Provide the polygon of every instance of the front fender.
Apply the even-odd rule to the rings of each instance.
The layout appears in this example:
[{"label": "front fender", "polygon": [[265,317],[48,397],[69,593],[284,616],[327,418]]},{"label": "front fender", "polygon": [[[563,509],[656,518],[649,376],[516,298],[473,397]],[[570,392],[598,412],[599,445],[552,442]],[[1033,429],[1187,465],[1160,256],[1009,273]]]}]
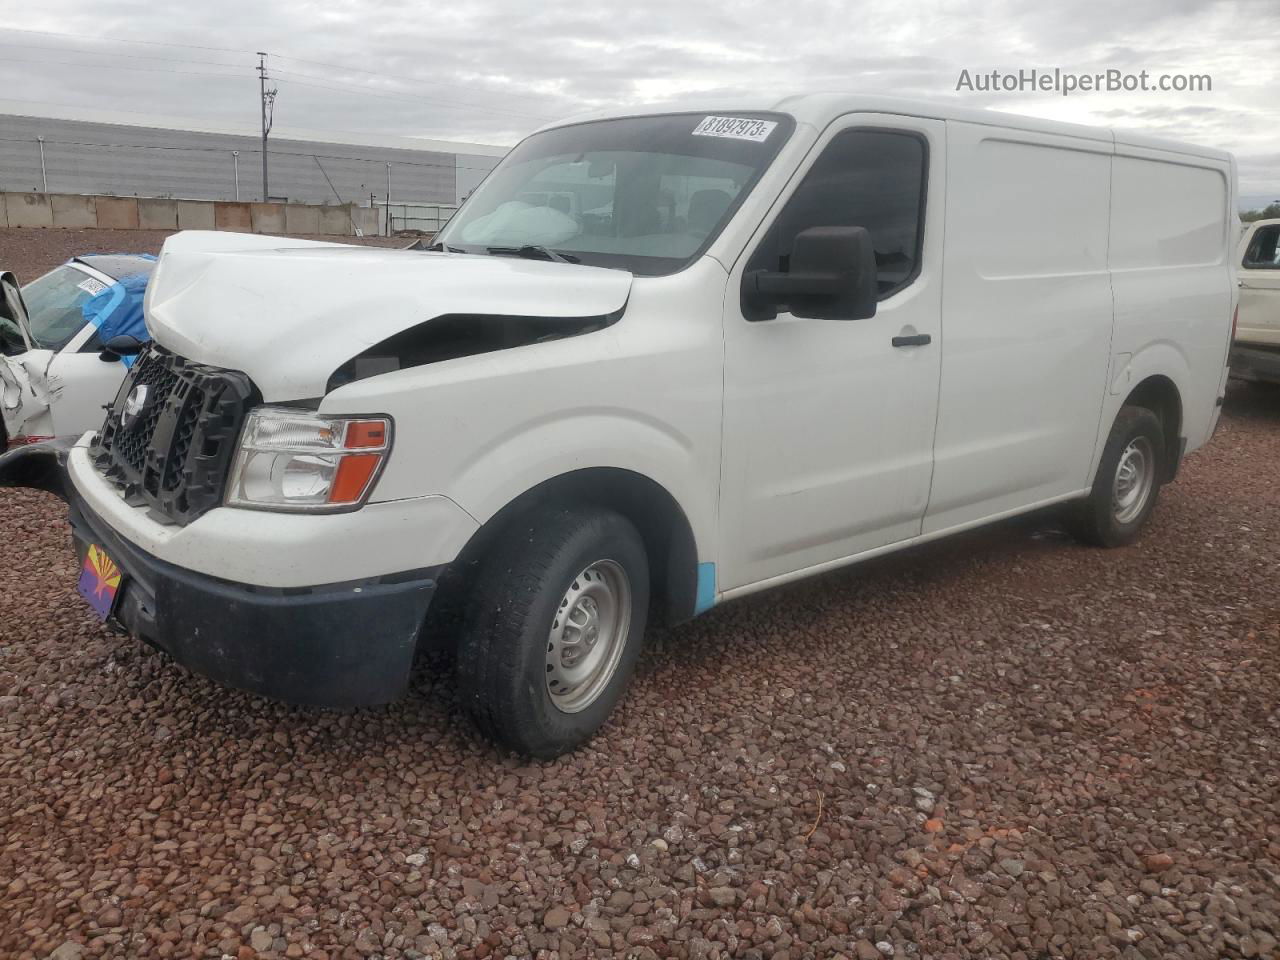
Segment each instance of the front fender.
[{"label": "front fender", "polygon": [[0,487],[24,487],[49,491],[67,502],[69,498],[67,487],[67,457],[77,441],[70,438],[61,438],[21,447],[0,455]]},{"label": "front fender", "polygon": [[704,474],[697,463],[698,449],[691,438],[670,424],[637,411],[608,406],[593,406],[559,411],[536,419],[519,421],[481,447],[474,450],[459,464],[450,484],[462,507],[482,522],[534,487],[571,471],[586,468],[617,468],[643,476],[664,488],[691,519],[707,515],[707,506],[696,503],[697,494],[689,488],[689,478]]}]

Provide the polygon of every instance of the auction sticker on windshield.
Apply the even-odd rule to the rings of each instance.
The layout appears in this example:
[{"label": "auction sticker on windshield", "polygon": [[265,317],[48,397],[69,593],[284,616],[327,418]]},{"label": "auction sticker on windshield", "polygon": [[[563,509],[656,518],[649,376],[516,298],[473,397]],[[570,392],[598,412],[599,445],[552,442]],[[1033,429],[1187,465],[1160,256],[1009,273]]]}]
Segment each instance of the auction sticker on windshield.
[{"label": "auction sticker on windshield", "polygon": [[777,125],[777,121],[769,121],[747,118],[715,116],[706,116],[693,131],[693,135],[738,139],[761,143],[765,141]]}]

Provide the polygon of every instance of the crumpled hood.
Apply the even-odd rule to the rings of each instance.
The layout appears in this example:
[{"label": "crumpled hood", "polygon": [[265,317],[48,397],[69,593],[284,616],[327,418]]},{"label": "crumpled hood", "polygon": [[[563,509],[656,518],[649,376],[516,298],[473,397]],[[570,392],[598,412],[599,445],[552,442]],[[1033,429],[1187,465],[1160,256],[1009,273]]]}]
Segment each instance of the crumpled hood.
[{"label": "crumpled hood", "polygon": [[246,372],[269,402],[322,397],[331,374],[347,360],[396,333],[439,316],[472,314],[551,317],[595,317],[615,313],[626,304],[633,276],[618,270],[516,258],[411,251],[225,233],[185,232],[167,240],[146,294],[147,325],[157,342],[187,359]]}]

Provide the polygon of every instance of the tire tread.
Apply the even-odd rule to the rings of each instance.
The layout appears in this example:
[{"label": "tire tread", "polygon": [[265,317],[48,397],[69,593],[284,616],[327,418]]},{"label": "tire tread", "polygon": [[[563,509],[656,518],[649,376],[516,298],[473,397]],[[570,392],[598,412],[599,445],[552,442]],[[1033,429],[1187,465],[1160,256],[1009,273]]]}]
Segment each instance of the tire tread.
[{"label": "tire tread", "polygon": [[[457,686],[460,703],[484,736],[526,755],[549,757],[564,751],[565,746],[544,741],[546,737],[520,723],[513,707],[527,681],[521,665],[521,655],[531,641],[529,633],[537,604],[544,599],[557,564],[586,535],[603,536],[620,531],[641,545],[639,535],[624,517],[606,509],[546,505],[514,520],[480,563],[457,650]],[[647,567],[642,591],[634,589],[633,603],[647,602]],[[643,630],[643,612],[633,607],[632,626]],[[638,644],[640,638],[632,636],[628,642]],[[629,571],[634,581],[637,572]]]},{"label": "tire tread", "polygon": [[[1154,508],[1160,489],[1160,468],[1164,455],[1164,437],[1160,422],[1156,414],[1148,408],[1134,405],[1124,405],[1118,412],[1100,458],[1093,486],[1088,497],[1072,505],[1066,516],[1067,528],[1078,540],[1093,546],[1108,548],[1126,545],[1134,540]],[[1117,529],[1112,521],[1111,484],[1115,466],[1126,444],[1139,432],[1145,432],[1153,442],[1156,475],[1148,503],[1138,520],[1123,530]]]}]

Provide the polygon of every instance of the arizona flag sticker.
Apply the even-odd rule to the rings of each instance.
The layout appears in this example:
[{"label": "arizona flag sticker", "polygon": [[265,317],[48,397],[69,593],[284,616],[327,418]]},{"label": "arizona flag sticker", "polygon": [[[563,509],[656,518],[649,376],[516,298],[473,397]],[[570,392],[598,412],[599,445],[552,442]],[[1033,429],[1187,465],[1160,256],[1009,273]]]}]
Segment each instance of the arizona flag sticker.
[{"label": "arizona flag sticker", "polygon": [[98,615],[104,620],[110,615],[116,594],[121,582],[121,573],[115,563],[97,545],[89,545],[78,584],[78,590]]}]

